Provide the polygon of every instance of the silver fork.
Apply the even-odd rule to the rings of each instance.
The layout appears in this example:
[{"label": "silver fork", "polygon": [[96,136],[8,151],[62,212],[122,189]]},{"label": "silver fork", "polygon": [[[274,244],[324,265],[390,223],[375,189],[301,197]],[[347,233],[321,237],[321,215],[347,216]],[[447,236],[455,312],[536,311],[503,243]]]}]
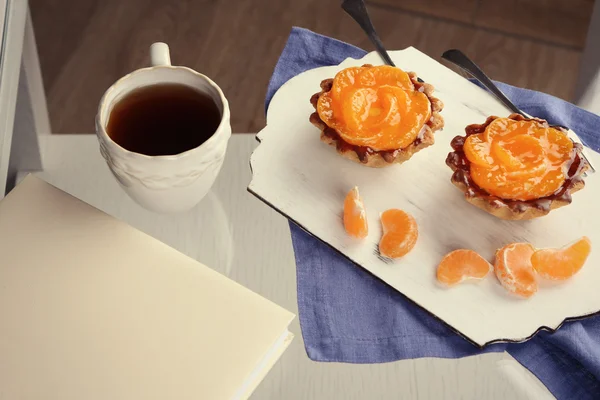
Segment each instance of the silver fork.
[{"label": "silver fork", "polygon": [[[363,0],[342,0],[341,7],[345,12],[355,20],[372,43],[379,54],[386,64],[394,67],[396,66],[389,55],[377,33],[371,20],[365,4]],[[421,78],[417,77],[418,82],[424,82]]]},{"label": "silver fork", "polygon": [[[456,49],[446,51],[442,54],[442,58],[451,62],[459,67],[476,79],[489,91],[493,94],[508,108],[513,112],[522,115],[527,118],[531,118],[512,103],[484,72],[470,59],[462,52]],[[589,166],[589,172],[594,173],[595,169],[585,154],[584,150],[581,154]],[[570,128],[560,125],[554,125],[552,126],[568,130]]]}]

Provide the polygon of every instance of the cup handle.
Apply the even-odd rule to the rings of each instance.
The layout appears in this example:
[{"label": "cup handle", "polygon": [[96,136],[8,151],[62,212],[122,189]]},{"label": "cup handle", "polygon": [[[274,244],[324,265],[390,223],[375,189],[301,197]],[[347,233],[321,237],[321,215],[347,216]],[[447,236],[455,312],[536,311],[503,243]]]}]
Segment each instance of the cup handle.
[{"label": "cup handle", "polygon": [[162,42],[155,42],[150,47],[150,57],[152,66],[171,66],[170,53],[169,48],[167,44]]}]

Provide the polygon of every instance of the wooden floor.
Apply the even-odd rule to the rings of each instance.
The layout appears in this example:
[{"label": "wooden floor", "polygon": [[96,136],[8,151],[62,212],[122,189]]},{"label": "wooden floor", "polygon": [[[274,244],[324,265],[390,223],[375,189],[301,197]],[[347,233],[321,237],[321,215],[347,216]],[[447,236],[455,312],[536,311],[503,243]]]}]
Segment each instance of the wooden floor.
[{"label": "wooden floor", "polygon": [[[148,63],[148,46],[157,40],[170,44],[173,63],[191,67],[213,78],[223,89],[231,104],[233,132],[256,132],[264,125],[263,104],[267,83],[292,26],[300,26],[373,50],[368,41],[354,22],[341,11],[338,0],[65,0],[29,0],[40,54],[53,131],[57,133],[74,133],[93,132],[97,104],[103,92],[119,77]],[[579,61],[594,0],[373,0],[368,2],[371,16],[386,46],[391,49],[400,49],[413,45],[436,59],[447,48],[461,48],[495,79],[516,85],[546,92],[569,100],[573,95]]]}]

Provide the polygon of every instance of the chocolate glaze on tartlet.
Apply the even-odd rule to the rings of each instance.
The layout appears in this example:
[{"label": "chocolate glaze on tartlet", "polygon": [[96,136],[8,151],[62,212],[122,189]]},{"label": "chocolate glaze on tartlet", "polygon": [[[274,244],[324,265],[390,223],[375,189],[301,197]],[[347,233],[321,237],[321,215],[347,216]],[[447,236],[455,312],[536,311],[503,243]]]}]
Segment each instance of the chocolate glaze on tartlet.
[{"label": "chocolate glaze on tartlet", "polygon": [[[513,220],[522,220],[531,219],[546,215],[552,210],[572,203],[571,194],[585,187],[583,176],[589,166],[582,155],[582,144],[574,143],[568,172],[565,181],[559,190],[551,195],[541,198],[524,201],[520,200],[504,199],[490,194],[476,184],[470,176],[470,161],[466,158],[463,148],[466,138],[471,135],[482,133],[493,121],[500,117],[491,116],[482,124],[475,124],[465,127],[466,136],[456,136],[451,142],[452,151],[447,156],[446,163],[454,172],[451,179],[452,183],[464,192],[467,201],[484,210],[502,219]],[[527,118],[519,114],[511,114],[508,118],[517,121],[536,121],[548,127],[548,122],[537,118]],[[562,128],[553,126],[552,128],[567,132]]]},{"label": "chocolate glaze on tartlet", "polygon": [[[347,158],[371,167],[383,167],[395,164],[399,164],[409,159],[412,155],[434,143],[434,132],[443,129],[444,121],[440,113],[443,107],[443,102],[433,96],[434,89],[432,85],[420,81],[414,72],[408,72],[409,77],[416,91],[422,92],[429,98],[431,110],[431,117],[425,124],[415,140],[405,148],[389,150],[377,150],[370,147],[354,145],[345,141],[336,130],[328,126],[320,117],[317,111],[310,115],[310,122],[321,130],[321,140],[331,146],[335,146],[338,153]],[[316,110],[319,97],[331,90],[333,83],[333,78],[322,80],[320,86],[322,90],[311,97],[310,102]],[[366,64],[362,67],[374,67],[370,64]]]}]

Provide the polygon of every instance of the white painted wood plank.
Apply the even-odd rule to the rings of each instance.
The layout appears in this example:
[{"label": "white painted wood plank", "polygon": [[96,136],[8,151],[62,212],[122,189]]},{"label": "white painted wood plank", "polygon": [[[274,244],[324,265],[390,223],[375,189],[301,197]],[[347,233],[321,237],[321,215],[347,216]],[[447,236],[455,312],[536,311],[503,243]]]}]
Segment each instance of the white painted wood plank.
[{"label": "white painted wood plank", "polygon": [[27,11],[27,1],[17,0],[6,0],[6,18],[2,21],[5,35],[2,42],[0,69],[0,199],[3,198],[6,185],[9,166],[9,162],[13,133],[13,127],[17,97],[25,23]]},{"label": "white painted wood plank", "polygon": [[[455,135],[464,135],[464,129],[468,124],[483,123],[489,115],[507,116],[510,112],[488,93],[414,48],[390,53],[397,65],[408,71],[413,71],[436,88],[435,95],[444,102],[445,130],[436,133],[436,144],[416,154],[406,164],[380,169],[368,168],[340,157],[335,150],[319,141],[319,131],[308,121],[313,109],[308,100],[316,92],[322,79],[331,78],[341,69],[353,65],[380,64],[381,60],[375,52],[360,60],[347,60],[339,66],[320,68],[306,72],[290,80],[275,94],[267,114],[267,127],[257,135],[263,141],[251,158],[254,173],[250,188],[257,195],[324,241],[480,345],[503,339],[519,341],[529,337],[542,326],[557,328],[565,318],[586,315],[600,311],[600,297],[596,283],[600,278],[600,252],[593,252],[581,272],[566,284],[543,287],[530,300],[517,299],[506,292],[492,275],[478,284],[465,284],[449,289],[440,287],[435,278],[436,267],[445,254],[457,248],[470,248],[492,261],[497,249],[509,243],[527,241],[540,248],[561,246],[587,234],[596,246],[600,241],[600,214],[594,212],[600,192],[600,174],[592,174],[587,178],[585,189],[573,195],[573,204],[532,221],[502,221],[476,208],[465,201],[462,193],[451,184],[452,171],[444,162],[451,149],[450,142]],[[419,239],[415,248],[406,256],[391,263],[378,257],[377,247],[381,236],[379,214],[389,208],[401,208],[412,214],[419,224]],[[353,186],[358,186],[366,206],[370,231],[366,239],[358,244],[345,233],[339,217],[345,195]],[[592,165],[600,165],[600,155],[588,153]]]},{"label": "white painted wood plank", "polygon": [[[292,311],[297,312],[295,265],[287,221],[246,191],[251,175],[247,161],[256,145],[253,135],[234,135],[231,139],[223,168],[209,196],[187,214],[176,216],[157,215],[146,211],[131,201],[118,185],[99,154],[97,140],[93,135],[52,135],[42,137],[41,145],[45,161],[45,170],[37,175],[58,187],[119,218],[236,280],[243,285]],[[299,324],[297,318],[290,328],[296,338],[251,398],[258,400],[305,400],[326,399],[330,400],[389,399],[507,399],[516,400],[553,398],[544,386],[531,374],[507,354],[490,354],[456,360],[427,358],[374,365],[357,365],[311,362],[304,351]]]}]

